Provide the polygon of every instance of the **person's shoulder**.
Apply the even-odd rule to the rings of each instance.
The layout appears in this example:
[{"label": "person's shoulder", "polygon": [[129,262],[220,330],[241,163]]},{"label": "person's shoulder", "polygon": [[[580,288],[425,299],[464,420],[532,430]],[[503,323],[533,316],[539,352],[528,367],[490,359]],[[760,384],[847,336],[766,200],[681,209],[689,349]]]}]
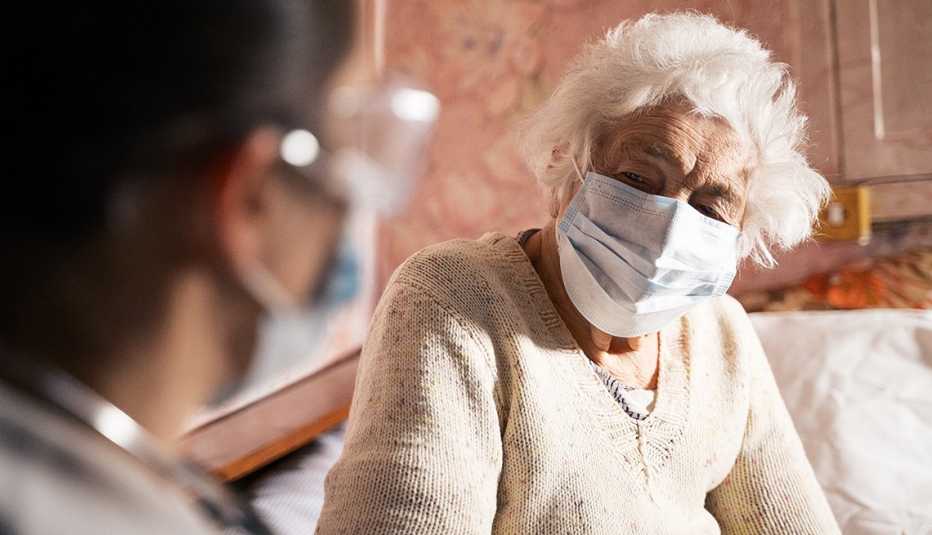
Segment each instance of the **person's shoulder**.
[{"label": "person's shoulder", "polygon": [[727,294],[722,296],[713,298],[690,311],[689,316],[693,322],[704,324],[704,328],[726,333],[742,331],[753,329],[746,311],[741,303],[733,297]]},{"label": "person's shoulder", "polygon": [[747,313],[739,301],[731,296],[726,295],[711,299],[687,313],[687,322],[690,327],[690,333],[694,346],[703,348],[702,355],[697,355],[696,358],[711,358],[733,372],[739,372],[762,356],[759,339]]},{"label": "person's shoulder", "polygon": [[5,474],[0,484],[0,533],[214,533],[198,513],[178,497],[177,491],[160,483],[128,456],[109,446],[91,429],[0,383],[0,473]]},{"label": "person's shoulder", "polygon": [[[453,356],[461,361],[457,366],[478,370],[494,370],[492,339],[500,334],[497,316],[504,311],[502,293],[489,282],[494,273],[495,251],[483,240],[458,239],[432,245],[415,253],[398,267],[387,284],[374,313],[361,364],[365,370],[377,363],[382,371],[386,365],[406,367],[443,366]],[[447,345],[460,347],[457,351],[449,352]]]},{"label": "person's shoulder", "polygon": [[723,321],[731,323],[739,323],[749,325],[749,318],[746,311],[741,303],[731,295],[726,294],[712,300],[711,304],[717,316]]},{"label": "person's shoulder", "polygon": [[490,233],[477,240],[456,239],[431,245],[415,253],[399,266],[390,280],[389,285],[398,284],[410,285],[425,290],[436,296],[447,296],[480,292],[488,295],[490,282],[500,277],[505,269],[517,259],[516,254],[524,255],[515,239],[496,233]]}]

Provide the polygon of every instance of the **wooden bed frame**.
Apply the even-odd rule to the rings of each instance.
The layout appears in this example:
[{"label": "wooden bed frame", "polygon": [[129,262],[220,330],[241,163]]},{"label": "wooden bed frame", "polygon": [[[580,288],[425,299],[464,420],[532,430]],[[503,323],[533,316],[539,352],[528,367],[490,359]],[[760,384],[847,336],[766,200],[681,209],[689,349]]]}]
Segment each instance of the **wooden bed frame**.
[{"label": "wooden bed frame", "polygon": [[359,357],[358,349],[339,358],[304,378],[257,401],[192,430],[183,438],[182,449],[187,458],[207,469],[219,478],[226,481],[236,480],[309,443],[320,434],[348,418]]}]

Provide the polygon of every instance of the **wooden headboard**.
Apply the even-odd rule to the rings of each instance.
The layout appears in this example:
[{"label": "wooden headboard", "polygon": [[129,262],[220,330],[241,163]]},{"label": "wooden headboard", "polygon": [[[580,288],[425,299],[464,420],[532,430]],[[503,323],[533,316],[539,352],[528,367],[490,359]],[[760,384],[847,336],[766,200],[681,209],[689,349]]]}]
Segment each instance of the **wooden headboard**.
[{"label": "wooden headboard", "polygon": [[359,357],[357,349],[304,378],[253,403],[192,430],[183,438],[182,447],[186,457],[210,471],[222,480],[233,481],[305,445],[321,433],[344,421],[348,415]]}]

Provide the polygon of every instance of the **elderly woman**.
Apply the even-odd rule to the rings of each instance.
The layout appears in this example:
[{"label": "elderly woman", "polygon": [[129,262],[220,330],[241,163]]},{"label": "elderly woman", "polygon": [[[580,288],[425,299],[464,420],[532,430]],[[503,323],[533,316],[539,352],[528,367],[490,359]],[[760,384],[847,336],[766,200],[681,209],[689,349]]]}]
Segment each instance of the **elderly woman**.
[{"label": "elderly woman", "polygon": [[539,533],[543,534],[680,533],[826,534],[839,532],[784,405],[762,349],[742,307],[725,295],[743,256],[772,265],[771,247],[791,247],[807,237],[829,187],[799,153],[805,123],[795,106],[793,85],[759,42],[706,16],[674,13],[621,24],[583,52],[540,111],[524,127],[529,168],[552,193],[552,218],[542,229],[523,232],[517,239],[494,233],[475,241],[456,240],[418,252],[395,273],[379,306],[362,357],[344,454],[329,476],[319,533],[398,534]]}]

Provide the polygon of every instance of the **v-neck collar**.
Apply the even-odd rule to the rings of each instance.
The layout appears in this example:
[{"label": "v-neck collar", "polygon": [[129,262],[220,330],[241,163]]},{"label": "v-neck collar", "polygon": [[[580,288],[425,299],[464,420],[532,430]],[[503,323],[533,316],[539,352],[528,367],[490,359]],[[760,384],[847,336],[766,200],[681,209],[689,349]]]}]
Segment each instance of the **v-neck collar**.
[{"label": "v-neck collar", "polygon": [[504,256],[515,265],[523,286],[527,291],[546,331],[549,346],[554,348],[565,357],[555,364],[575,386],[579,408],[591,415],[598,433],[604,440],[606,447],[614,451],[648,487],[650,475],[665,465],[684,432],[689,412],[689,355],[690,325],[686,315],[660,331],[659,375],[654,409],[641,421],[627,414],[614,398],[590,364],[590,360],[579,346],[553,304],[543,283],[520,244],[514,238],[498,235],[496,241],[508,248]]}]

